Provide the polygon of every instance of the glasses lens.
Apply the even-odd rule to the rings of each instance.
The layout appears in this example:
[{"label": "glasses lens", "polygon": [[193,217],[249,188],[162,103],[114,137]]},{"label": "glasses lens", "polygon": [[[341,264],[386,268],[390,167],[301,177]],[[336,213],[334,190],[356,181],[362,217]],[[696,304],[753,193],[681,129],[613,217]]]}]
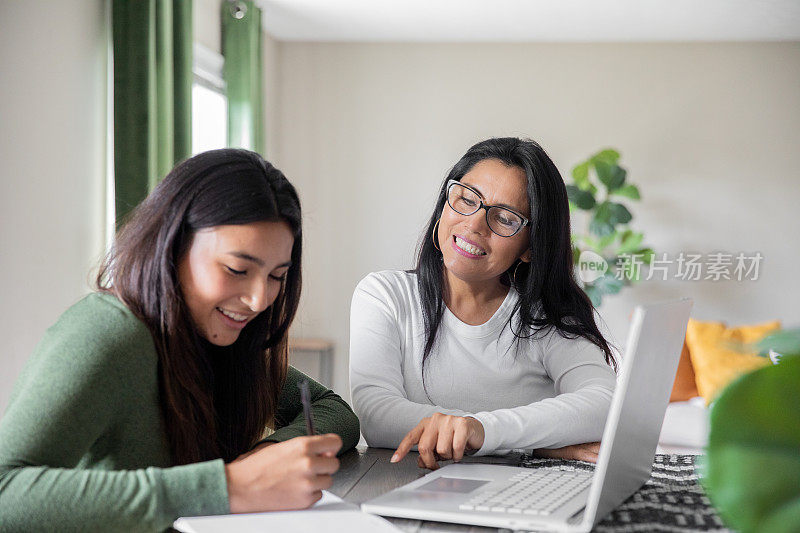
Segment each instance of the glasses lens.
[{"label": "glasses lens", "polygon": [[498,207],[493,207],[489,209],[488,216],[489,225],[492,230],[499,235],[504,236],[510,236],[516,233],[522,225],[523,221],[520,216],[506,209]]},{"label": "glasses lens", "polygon": [[470,215],[476,212],[480,207],[480,198],[471,190],[457,183],[452,183],[448,192],[448,203],[452,209],[463,215]]}]

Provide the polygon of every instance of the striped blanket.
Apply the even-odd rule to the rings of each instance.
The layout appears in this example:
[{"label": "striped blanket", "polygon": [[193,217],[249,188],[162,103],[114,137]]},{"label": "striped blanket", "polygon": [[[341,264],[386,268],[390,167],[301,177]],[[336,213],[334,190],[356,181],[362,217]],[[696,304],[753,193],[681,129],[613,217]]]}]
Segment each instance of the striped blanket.
[{"label": "striped blanket", "polygon": [[[644,486],[598,524],[595,530],[602,533],[675,532],[708,531],[722,532],[729,531],[716,513],[699,482],[696,462],[697,456],[689,455],[659,455],[655,456],[651,477]],[[594,464],[582,462],[539,458],[523,455],[521,466],[538,468],[547,467],[569,467],[590,471],[594,469]]]}]

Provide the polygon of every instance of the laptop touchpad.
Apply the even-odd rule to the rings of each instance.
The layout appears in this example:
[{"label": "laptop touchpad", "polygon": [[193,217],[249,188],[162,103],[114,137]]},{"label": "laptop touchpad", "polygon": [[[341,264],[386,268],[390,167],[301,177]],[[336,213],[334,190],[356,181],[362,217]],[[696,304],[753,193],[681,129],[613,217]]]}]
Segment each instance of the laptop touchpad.
[{"label": "laptop touchpad", "polygon": [[416,490],[425,491],[460,493],[468,493],[490,482],[490,481],[470,479],[447,477],[442,476],[435,479],[416,488]]}]

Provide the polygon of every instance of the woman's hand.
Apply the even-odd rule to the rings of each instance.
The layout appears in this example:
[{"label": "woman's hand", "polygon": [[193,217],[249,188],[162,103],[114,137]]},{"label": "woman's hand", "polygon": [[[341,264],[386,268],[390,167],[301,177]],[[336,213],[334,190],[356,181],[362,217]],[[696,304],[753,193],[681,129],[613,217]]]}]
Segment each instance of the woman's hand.
[{"label": "woman's hand", "polygon": [[452,416],[440,413],[436,413],[430,417],[424,418],[416,427],[409,431],[401,442],[390,462],[398,462],[407,454],[413,445],[417,445],[419,453],[418,463],[421,468],[428,468],[434,470],[438,468],[437,460],[450,460],[459,461],[463,458],[465,450],[479,450],[483,444],[485,436],[483,425],[476,419],[471,417]]},{"label": "woman's hand", "polygon": [[299,437],[280,443],[266,443],[244,454],[225,466],[225,470],[228,488],[230,511],[234,513],[300,509],[307,508],[322,497],[321,491],[332,486],[332,474],[339,469],[339,461],[335,456],[342,445],[341,439],[336,433],[310,437]]},{"label": "woman's hand", "polygon": [[583,461],[595,463],[597,462],[600,446],[600,442],[578,444],[554,449],[538,449],[534,451],[534,455],[540,457]]}]

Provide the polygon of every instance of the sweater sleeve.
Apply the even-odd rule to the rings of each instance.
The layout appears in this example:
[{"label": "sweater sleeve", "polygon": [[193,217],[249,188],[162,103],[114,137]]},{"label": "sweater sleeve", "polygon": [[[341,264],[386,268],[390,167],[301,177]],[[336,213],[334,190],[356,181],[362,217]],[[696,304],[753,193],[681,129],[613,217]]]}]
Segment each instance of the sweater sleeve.
[{"label": "sweater sleeve", "polygon": [[553,331],[547,339],[541,355],[544,368],[554,383],[556,396],[518,407],[477,413],[472,416],[483,424],[485,432],[484,445],[475,455],[486,455],[520,449],[555,448],[582,443],[600,441],[616,383],[616,373],[605,363],[603,352],[596,346],[584,338],[568,339]]},{"label": "sweater sleeve", "polygon": [[373,447],[396,448],[404,436],[424,418],[439,412],[446,414],[462,416],[470,414],[456,409],[447,409],[434,405],[417,403],[408,399],[404,386],[403,371],[403,355],[398,314],[403,304],[389,292],[372,274],[360,282],[354,293],[351,306],[350,335],[350,382],[354,409],[362,424],[362,432],[368,445]]},{"label": "sweater sleeve", "polygon": [[[14,394],[0,427],[0,531],[153,531],[166,529],[180,516],[225,513],[229,511],[224,467],[221,460],[166,468],[150,467],[128,470],[115,469],[113,464],[90,463],[94,450],[137,444],[110,442],[115,415],[126,411],[119,398],[119,387],[134,386],[126,361],[133,354],[153,348],[149,335],[127,335],[102,323],[86,321],[77,324],[63,319],[49,330],[28,363],[16,386]],[[144,435],[148,440],[160,436]]]},{"label": "sweater sleeve", "polygon": [[296,369],[290,366],[286,381],[279,400],[278,411],[276,415],[276,431],[261,442],[280,442],[296,437],[306,435],[305,420],[298,385],[303,379],[308,379],[311,398],[312,415],[317,433],[337,433],[342,439],[343,443],[339,455],[355,447],[359,439],[359,420],[348,405],[341,397]]}]

